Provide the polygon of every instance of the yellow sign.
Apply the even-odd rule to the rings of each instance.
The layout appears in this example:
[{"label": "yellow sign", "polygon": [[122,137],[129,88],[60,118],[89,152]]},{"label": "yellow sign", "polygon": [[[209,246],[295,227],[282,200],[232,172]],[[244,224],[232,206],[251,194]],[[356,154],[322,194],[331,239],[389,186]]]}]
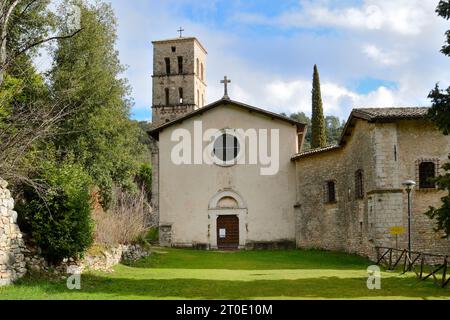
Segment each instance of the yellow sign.
[{"label": "yellow sign", "polygon": [[400,235],[405,233],[405,231],[404,227],[400,226],[394,226],[389,228],[389,233],[392,235]]}]

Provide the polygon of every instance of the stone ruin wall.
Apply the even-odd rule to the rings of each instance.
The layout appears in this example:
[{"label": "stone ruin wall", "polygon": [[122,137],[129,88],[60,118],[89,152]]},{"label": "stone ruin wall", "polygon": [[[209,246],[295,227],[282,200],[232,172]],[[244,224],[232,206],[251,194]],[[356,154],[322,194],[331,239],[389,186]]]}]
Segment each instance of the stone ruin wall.
[{"label": "stone ruin wall", "polygon": [[25,257],[23,253],[25,250],[25,246],[21,233],[17,224],[17,213],[13,210],[14,206],[14,201],[9,190],[7,189],[8,183],[0,178],[0,286],[10,284],[25,274],[27,270],[26,267]]}]

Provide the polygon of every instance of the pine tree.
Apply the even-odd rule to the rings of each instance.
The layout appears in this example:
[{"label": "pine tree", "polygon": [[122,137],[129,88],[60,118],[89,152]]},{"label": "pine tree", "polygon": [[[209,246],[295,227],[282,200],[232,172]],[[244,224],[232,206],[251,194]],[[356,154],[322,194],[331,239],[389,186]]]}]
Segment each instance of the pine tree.
[{"label": "pine tree", "polygon": [[323,111],[323,107],[321,94],[320,83],[319,75],[317,65],[314,65],[313,83],[312,96],[312,117],[311,121],[312,123],[312,127],[311,148],[318,148],[326,146],[327,141],[326,136],[326,126]]}]

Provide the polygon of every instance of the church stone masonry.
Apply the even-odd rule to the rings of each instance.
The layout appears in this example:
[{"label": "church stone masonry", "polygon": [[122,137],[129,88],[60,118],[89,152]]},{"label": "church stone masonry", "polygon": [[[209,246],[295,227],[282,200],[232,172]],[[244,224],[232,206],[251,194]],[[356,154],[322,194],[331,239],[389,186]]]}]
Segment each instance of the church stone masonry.
[{"label": "church stone masonry", "polygon": [[[339,144],[316,150],[301,151],[307,126],[270,112],[232,100],[227,96],[206,106],[205,60],[207,52],[196,38],[179,38],[154,42],[153,109],[153,128],[149,133],[152,140],[153,190],[152,204],[158,217],[161,245],[213,249],[226,249],[220,244],[225,242],[233,248],[266,248],[295,246],[299,248],[317,248],[354,253],[376,259],[375,246],[406,247],[407,239],[405,233],[397,238],[389,233],[391,227],[407,227],[407,197],[401,182],[408,179],[416,180],[417,187],[413,192],[412,250],[450,254],[450,241],[442,238],[443,234],[434,232],[434,222],[423,214],[430,205],[439,206],[443,192],[423,180],[439,174],[441,165],[447,161],[450,150],[450,137],[442,135],[433,124],[425,119],[427,108],[387,108],[355,109],[350,116]],[[169,139],[173,130],[180,128],[193,132],[193,121],[202,121],[205,128],[280,129],[280,172],[272,177],[261,177],[255,165],[236,165],[224,167],[217,165],[174,165],[169,156],[175,143]],[[182,73],[177,73],[179,56],[182,56]]]}]

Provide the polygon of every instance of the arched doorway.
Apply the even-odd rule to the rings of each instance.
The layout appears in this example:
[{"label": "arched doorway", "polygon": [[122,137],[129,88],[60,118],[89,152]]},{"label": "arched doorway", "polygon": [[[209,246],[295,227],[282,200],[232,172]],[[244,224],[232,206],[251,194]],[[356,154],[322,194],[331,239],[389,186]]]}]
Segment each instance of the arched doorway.
[{"label": "arched doorway", "polygon": [[209,221],[209,230],[208,235],[211,249],[230,250],[245,248],[246,236],[247,207],[241,196],[235,192],[230,190],[226,190],[218,193],[210,200],[208,213]]}]

